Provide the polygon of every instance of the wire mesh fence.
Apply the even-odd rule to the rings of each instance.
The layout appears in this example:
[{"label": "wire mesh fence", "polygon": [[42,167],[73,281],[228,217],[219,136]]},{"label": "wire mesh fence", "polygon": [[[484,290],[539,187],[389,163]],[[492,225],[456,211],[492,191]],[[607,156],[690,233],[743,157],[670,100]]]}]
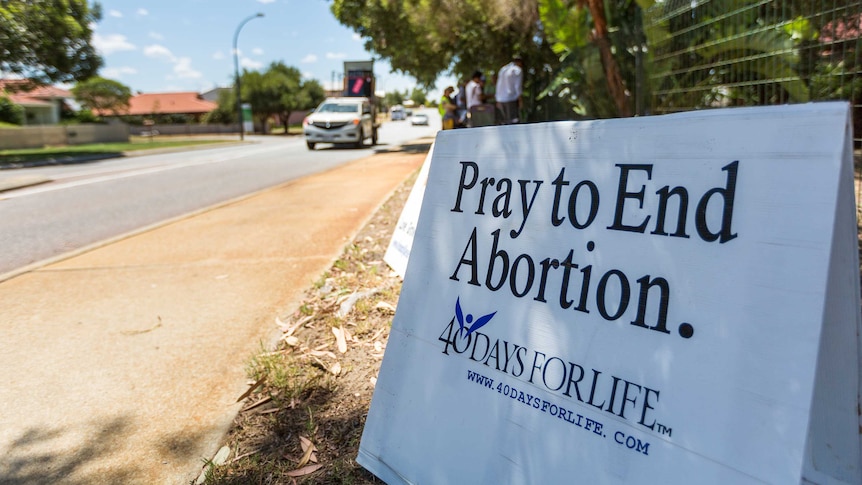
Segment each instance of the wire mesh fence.
[{"label": "wire mesh fence", "polygon": [[650,113],[657,114],[717,107],[769,105],[829,100],[846,100],[852,104],[854,115],[854,140],[857,147],[862,146],[862,0],[667,0],[658,2],[645,12],[644,28],[648,43],[650,58],[647,71]]}]

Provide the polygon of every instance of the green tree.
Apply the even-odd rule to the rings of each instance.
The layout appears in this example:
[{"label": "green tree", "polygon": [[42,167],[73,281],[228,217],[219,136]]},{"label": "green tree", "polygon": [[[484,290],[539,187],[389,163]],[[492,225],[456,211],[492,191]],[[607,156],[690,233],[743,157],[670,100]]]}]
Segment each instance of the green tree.
[{"label": "green tree", "polygon": [[286,66],[281,62],[273,62],[265,72],[245,71],[241,80],[243,99],[251,104],[253,115],[266,133],[268,126],[268,122],[271,117],[278,116],[284,122],[286,130],[290,114],[294,111],[312,108],[321,102],[325,96],[323,88],[317,81],[309,80],[303,81],[298,68]]},{"label": "green tree", "polygon": [[268,120],[279,111],[280,105],[279,97],[284,86],[278,86],[271,77],[267,77],[264,73],[257,71],[251,71],[245,70],[242,75],[241,84],[243,102],[248,102],[251,106],[253,116],[256,120],[264,133],[268,132]]},{"label": "green tree", "polygon": [[280,94],[278,101],[277,110],[274,114],[278,115],[283,124],[285,133],[288,133],[288,126],[290,117],[293,112],[313,108],[325,99],[325,91],[320,83],[315,80],[303,80],[301,73],[297,68],[287,66],[281,62],[276,62],[271,64],[265,75],[269,78],[270,82],[280,87]]},{"label": "green tree", "polygon": [[235,92],[233,89],[224,89],[219,91],[217,101],[218,107],[206,115],[202,122],[212,124],[230,124],[237,123],[238,119]]},{"label": "green tree", "polygon": [[71,90],[77,102],[84,108],[101,113],[110,112],[116,116],[129,107],[129,101],[132,95],[130,88],[117,81],[96,76],[78,83]]},{"label": "green tree", "polygon": [[421,87],[432,88],[439,74],[449,72],[465,80],[473,71],[494,72],[511,59],[512,54],[518,53],[525,59],[527,70],[524,82],[525,98],[528,102],[527,110],[532,112],[531,119],[547,118],[549,114],[541,112],[542,107],[528,103],[551,82],[548,73],[555,72],[561,61],[550,49],[539,19],[538,0],[405,0],[397,2],[382,0],[333,0],[331,8],[336,18],[365,38],[365,47],[388,60],[394,71],[405,73],[415,78]]},{"label": "green tree", "polygon": [[427,91],[415,86],[411,92],[409,98],[417,105],[423,105],[427,104]]},{"label": "green tree", "polygon": [[24,122],[24,108],[15,104],[6,96],[0,95],[0,122],[4,122],[16,125],[22,125]]},{"label": "green tree", "polygon": [[20,75],[38,83],[68,82],[86,79],[96,74],[103,63],[92,44],[93,25],[101,19],[101,6],[95,2],[91,7],[87,0],[1,0],[0,5],[0,71]]},{"label": "green tree", "polygon": [[[298,109],[301,110],[313,109],[325,100],[326,96],[326,92],[323,86],[316,79],[307,79],[302,82],[301,87],[301,95],[304,102],[300,104]],[[287,130],[287,126],[285,126],[285,130]]]},{"label": "green tree", "polygon": [[387,109],[397,105],[403,104],[406,95],[401,93],[396,90],[386,93],[383,100],[383,104]]},{"label": "green tree", "polygon": [[560,60],[560,67],[543,95],[568,99],[573,109],[580,115],[592,118],[630,117],[635,112],[634,93],[638,74],[636,70],[637,58],[645,49],[640,10],[637,4],[630,0],[539,0],[539,11],[542,24],[547,36],[552,42],[552,48]]}]

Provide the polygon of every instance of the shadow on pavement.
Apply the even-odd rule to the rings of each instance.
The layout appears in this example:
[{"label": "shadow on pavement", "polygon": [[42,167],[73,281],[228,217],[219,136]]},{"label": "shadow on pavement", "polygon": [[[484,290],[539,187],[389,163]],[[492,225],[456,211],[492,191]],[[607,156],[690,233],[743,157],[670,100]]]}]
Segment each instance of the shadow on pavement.
[{"label": "shadow on pavement", "polygon": [[426,140],[424,139],[419,141],[407,143],[403,145],[385,146],[380,146],[374,147],[375,153],[405,153],[409,154],[426,153],[429,151],[434,140],[430,139]]},{"label": "shadow on pavement", "polygon": [[[382,153],[404,153],[411,154],[428,152],[433,142],[433,138],[427,140],[423,139],[416,142],[409,142],[402,145],[391,145],[382,143],[374,146],[366,146],[362,148],[372,148],[375,154]],[[316,151],[347,150],[356,150],[355,146],[348,144],[332,144],[327,146],[317,148]]]},{"label": "shadow on pavement", "polygon": [[81,471],[90,463],[98,460],[112,452],[117,435],[122,434],[131,425],[128,417],[118,417],[101,424],[94,436],[88,437],[87,441],[76,445],[71,452],[57,451],[64,449],[56,441],[68,441],[68,437],[64,436],[66,432],[60,428],[32,428],[10,444],[9,449],[3,451],[0,460],[0,483],[8,485],[34,485],[63,483],[73,485],[95,483],[127,483],[141,470],[133,464],[128,464],[123,468],[100,472],[97,476],[89,476]]},{"label": "shadow on pavement", "polygon": [[203,465],[204,455],[208,452],[202,447],[206,444],[212,441],[213,434],[217,432],[214,428],[210,427],[194,431],[184,431],[167,434],[160,437],[160,441],[158,446],[159,456],[166,460],[173,462],[198,461]]},{"label": "shadow on pavement", "polygon": [[6,450],[0,450],[0,482],[4,485],[75,485],[135,483],[146,483],[154,468],[160,465],[182,469],[188,467],[188,463],[202,462],[206,445],[212,440],[213,428],[173,433],[160,437],[157,455],[141,456],[140,461],[128,461],[116,467],[117,456],[129,454],[118,449],[129,445],[121,440],[130,434],[135,425],[132,418],[123,416],[88,425],[88,436],[80,436],[75,430],[58,427],[31,428],[9,444]]}]

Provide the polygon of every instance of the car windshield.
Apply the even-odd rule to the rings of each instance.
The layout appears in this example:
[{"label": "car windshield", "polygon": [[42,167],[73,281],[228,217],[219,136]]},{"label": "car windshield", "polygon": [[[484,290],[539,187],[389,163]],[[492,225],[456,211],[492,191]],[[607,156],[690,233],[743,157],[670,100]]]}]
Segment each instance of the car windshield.
[{"label": "car windshield", "polygon": [[321,105],[317,111],[318,112],[324,112],[347,113],[355,113],[359,111],[359,105],[354,103],[345,104],[333,103],[326,103]]}]

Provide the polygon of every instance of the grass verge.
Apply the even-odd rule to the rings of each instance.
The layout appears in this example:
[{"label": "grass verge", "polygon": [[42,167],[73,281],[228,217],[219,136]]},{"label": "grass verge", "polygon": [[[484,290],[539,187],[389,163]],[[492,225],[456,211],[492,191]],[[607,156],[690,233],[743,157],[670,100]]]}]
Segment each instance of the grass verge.
[{"label": "grass verge", "polygon": [[133,138],[129,143],[104,143],[70,146],[65,146],[25,149],[16,149],[0,150],[0,167],[36,161],[51,160],[59,161],[68,158],[87,156],[121,156],[124,152],[155,149],[185,147],[208,144],[222,143],[234,140],[208,139],[195,139],[153,140],[141,138]]},{"label": "grass verge", "polygon": [[207,464],[199,482],[213,485],[269,483],[324,484],[378,484],[383,483],[355,462],[360,440],[401,287],[401,281],[382,260],[403,206],[419,171],[402,184],[359,233],[325,274],[306,291],[303,301],[295,311],[279,318],[283,335],[276,349],[262,351],[248,362],[250,390],[226,440],[229,455],[222,465]]}]

